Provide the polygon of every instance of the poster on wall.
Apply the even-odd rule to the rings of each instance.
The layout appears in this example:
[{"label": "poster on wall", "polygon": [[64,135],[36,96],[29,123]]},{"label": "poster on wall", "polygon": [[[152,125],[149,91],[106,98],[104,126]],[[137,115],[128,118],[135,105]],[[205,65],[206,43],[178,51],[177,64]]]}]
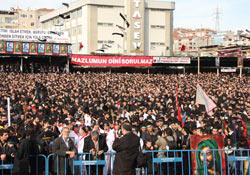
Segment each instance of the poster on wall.
[{"label": "poster on wall", "polygon": [[60,45],[60,55],[67,55],[67,45]]},{"label": "poster on wall", "polygon": [[0,53],[5,53],[5,41],[0,41]]},{"label": "poster on wall", "polygon": [[221,150],[224,148],[224,144],[223,137],[220,135],[207,135],[203,136],[193,135],[191,137],[191,150],[197,150],[192,152],[192,160],[193,174],[204,174],[204,163],[206,159],[207,165],[207,174],[210,175],[214,174],[219,175],[226,175],[225,156],[224,151]]},{"label": "poster on wall", "polygon": [[41,43],[39,43],[38,46],[38,54],[44,54],[45,50],[45,44]]},{"label": "poster on wall", "polygon": [[37,44],[35,43],[30,43],[30,47],[29,54],[37,54]]},{"label": "poster on wall", "polygon": [[68,45],[68,54],[72,54],[72,50],[71,45]]},{"label": "poster on wall", "polygon": [[14,42],[14,53],[17,54],[21,54],[22,52],[22,46],[21,42]]},{"label": "poster on wall", "polygon": [[60,48],[59,49],[59,44],[53,44],[53,54],[59,54]]},{"label": "poster on wall", "polygon": [[12,42],[6,42],[6,48],[7,52],[9,52],[13,53],[14,47],[14,43]]},{"label": "poster on wall", "polygon": [[46,44],[45,47],[45,54],[48,55],[52,55],[52,44]]},{"label": "poster on wall", "polygon": [[22,44],[23,48],[22,46],[22,52],[25,53],[29,53],[29,43],[24,43]]}]

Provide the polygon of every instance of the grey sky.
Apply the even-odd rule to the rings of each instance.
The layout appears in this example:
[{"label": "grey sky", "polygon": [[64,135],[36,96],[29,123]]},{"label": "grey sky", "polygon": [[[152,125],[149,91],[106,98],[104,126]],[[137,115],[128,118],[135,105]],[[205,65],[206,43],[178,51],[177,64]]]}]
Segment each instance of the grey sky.
[{"label": "grey sky", "polygon": [[[207,27],[213,29],[215,28],[215,11],[218,6],[220,10],[220,29],[225,30],[250,29],[250,14],[248,12],[250,5],[250,0],[175,0],[176,4],[176,9],[174,13],[174,27],[195,28],[203,27]],[[1,3],[0,9],[8,9],[11,7],[17,6],[18,3],[20,7],[28,8],[26,7],[37,8],[45,7],[50,8],[55,8],[60,7],[62,2],[69,2],[74,0],[0,0],[0,5]]]}]

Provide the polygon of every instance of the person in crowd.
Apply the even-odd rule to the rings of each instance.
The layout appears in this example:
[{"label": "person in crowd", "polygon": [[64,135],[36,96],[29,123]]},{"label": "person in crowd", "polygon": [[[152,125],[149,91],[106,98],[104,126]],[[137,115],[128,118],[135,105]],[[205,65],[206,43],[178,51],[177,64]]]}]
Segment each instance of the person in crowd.
[{"label": "person in crowd", "polygon": [[[76,133],[76,138],[73,146],[76,147],[81,136],[77,129],[85,127],[90,136],[92,131],[97,131],[102,139],[110,148],[114,139],[123,139],[123,134],[122,123],[127,122],[136,132],[140,130],[138,135],[143,141],[145,146],[145,141],[151,141],[153,146],[158,145],[157,141],[160,136],[166,140],[167,144],[166,149],[177,150],[190,149],[190,135],[213,135],[218,134],[231,140],[231,145],[237,149],[249,148],[247,141],[247,124],[250,123],[250,81],[249,76],[244,76],[240,79],[238,76],[234,75],[221,74],[219,77],[212,73],[206,73],[198,75],[193,74],[177,75],[149,74],[147,75],[138,73],[134,74],[128,74],[116,73],[112,74],[102,73],[76,73],[66,74],[46,73],[26,74],[1,72],[0,75],[0,96],[0,154],[1,160],[7,160],[12,159],[2,150],[14,137],[17,144],[16,151],[18,152],[23,141],[28,139],[24,133],[31,128],[33,128],[33,137],[40,143],[46,142],[43,147],[51,146],[60,139],[59,132],[67,125],[70,133]],[[198,82],[201,85],[208,96],[212,98],[217,107],[213,110],[214,115],[210,116],[206,114],[204,106],[195,104],[196,86]],[[178,83],[179,89],[179,104],[182,113],[186,113],[186,119],[183,126],[177,119],[176,103],[176,83]],[[11,103],[11,127],[8,126],[7,113],[7,99],[9,96]],[[46,88],[46,93],[39,99],[39,93],[35,92],[37,82]],[[51,154],[54,150],[43,148],[45,154]],[[69,158],[74,153],[63,155]],[[14,155],[14,160],[21,158]],[[53,132],[51,140],[45,140],[50,137]],[[89,136],[88,140],[94,141]],[[112,135],[112,129],[114,132],[114,138]],[[84,140],[84,146],[87,136]]]},{"label": "person in crowd", "polygon": [[72,163],[73,158],[76,156],[77,152],[77,150],[75,146],[73,141],[69,138],[70,129],[67,127],[63,127],[62,129],[61,136],[56,139],[53,144],[53,153],[55,153],[55,170],[58,174],[62,175],[67,174],[67,175],[71,175],[73,171]]},{"label": "person in crowd", "polygon": [[[96,130],[93,130],[89,136],[85,138],[84,143],[83,152],[86,153],[90,153],[84,157],[86,158],[84,159],[89,160],[104,160],[105,153],[108,151],[108,147],[106,142],[106,138],[105,135],[101,134]],[[103,172],[103,167],[104,166],[100,165],[98,167],[98,174],[102,174]],[[94,168],[92,165],[90,174],[94,174],[96,173],[95,166]],[[89,169],[87,166],[87,170]]]},{"label": "person in crowd", "polygon": [[135,174],[135,169],[137,165],[136,161],[139,153],[140,141],[138,136],[133,133],[132,132],[132,126],[128,123],[124,123],[122,126],[122,132],[123,136],[121,138],[117,138],[114,142],[113,144],[113,148],[116,152],[116,154],[114,164],[114,169],[113,174],[116,175],[121,175],[126,174],[131,175]]}]

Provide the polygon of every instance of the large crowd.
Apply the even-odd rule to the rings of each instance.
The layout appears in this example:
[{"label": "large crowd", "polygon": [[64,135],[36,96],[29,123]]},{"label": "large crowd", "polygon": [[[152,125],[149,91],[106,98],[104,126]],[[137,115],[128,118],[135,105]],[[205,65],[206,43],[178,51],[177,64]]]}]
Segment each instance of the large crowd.
[{"label": "large crowd", "polygon": [[[192,74],[180,75],[140,74],[123,74],[95,73],[82,74],[78,73],[72,74],[56,74],[50,73],[44,74],[0,73],[0,155],[1,160],[5,162],[13,162],[24,157],[25,145],[29,144],[26,139],[31,140],[32,145],[30,150],[26,151],[30,154],[49,154],[55,152],[53,144],[65,127],[69,128],[69,136],[77,149],[77,153],[88,152],[93,153],[93,158],[102,156],[104,152],[111,151],[114,140],[122,136],[121,125],[125,122],[131,124],[133,132],[139,136],[142,150],[151,150],[164,149],[177,150],[190,149],[190,135],[215,135],[220,134],[225,140],[225,147],[231,149],[248,148],[247,135],[247,125],[250,121],[250,78],[246,76],[240,79],[237,75],[226,74],[218,75],[211,73],[196,75]],[[196,84],[200,85],[217,106],[213,111],[212,117],[207,114],[204,106],[196,104]],[[178,84],[178,98],[181,111],[187,116],[184,126],[177,120],[176,99],[176,88]],[[102,135],[102,148],[96,153],[95,144],[89,144],[88,138]],[[11,126],[8,126],[7,113],[7,100],[10,96],[11,116]],[[75,156],[70,151],[70,157]]]}]

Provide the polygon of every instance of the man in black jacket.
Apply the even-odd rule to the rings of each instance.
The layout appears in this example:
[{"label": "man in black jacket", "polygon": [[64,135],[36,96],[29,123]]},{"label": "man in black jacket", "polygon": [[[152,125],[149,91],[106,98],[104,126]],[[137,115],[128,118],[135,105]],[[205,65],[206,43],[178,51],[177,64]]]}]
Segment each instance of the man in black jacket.
[{"label": "man in black jacket", "polygon": [[[104,153],[108,151],[108,147],[106,143],[106,138],[105,136],[98,133],[98,131],[92,131],[90,136],[86,137],[84,141],[84,145],[83,152],[85,153],[89,153],[89,155],[86,155],[86,160],[104,160]],[[98,171],[98,175],[104,174],[103,173],[103,166],[98,166]],[[94,168],[97,168],[96,166],[93,166],[92,165],[90,174],[94,174],[96,173],[96,169]],[[89,169],[87,166],[87,170]]]},{"label": "man in black jacket", "polygon": [[140,142],[139,137],[132,133],[132,128],[130,124],[126,123],[125,122],[122,126],[122,132],[123,136],[120,138],[115,140],[113,144],[113,148],[116,152],[115,160],[114,165],[114,170],[113,174],[116,175],[134,175],[136,174],[135,169],[137,165],[137,162],[136,162],[139,151]]},{"label": "man in black jacket", "polygon": [[73,159],[77,153],[77,150],[75,146],[74,147],[74,143],[69,137],[69,133],[70,131],[68,127],[64,127],[62,130],[62,132],[61,137],[56,138],[53,144],[53,153],[55,153],[55,165],[56,171],[58,175],[66,175],[64,174],[71,175],[72,173],[73,167],[72,163]]}]

